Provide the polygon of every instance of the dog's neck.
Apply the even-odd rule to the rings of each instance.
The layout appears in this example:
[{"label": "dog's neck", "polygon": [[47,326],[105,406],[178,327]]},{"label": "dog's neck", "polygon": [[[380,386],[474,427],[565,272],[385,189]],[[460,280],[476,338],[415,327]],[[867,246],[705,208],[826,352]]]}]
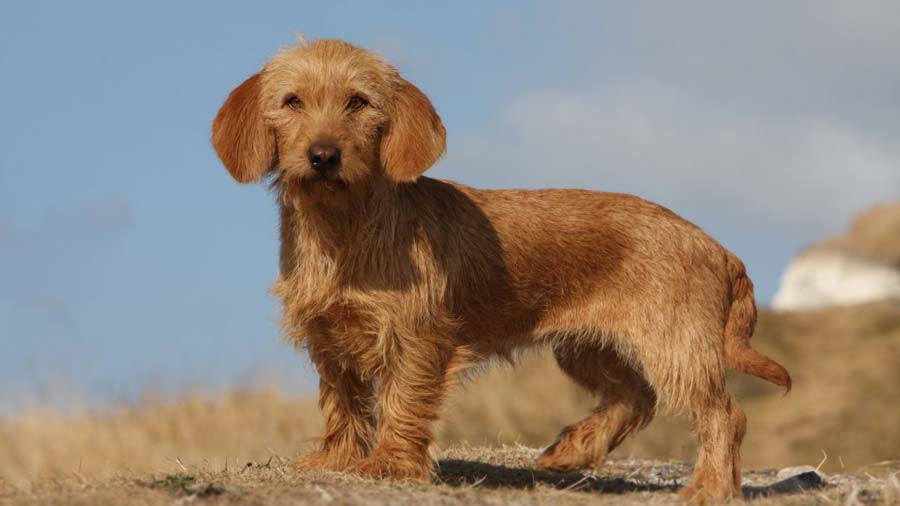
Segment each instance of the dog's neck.
[{"label": "dog's neck", "polygon": [[382,179],[377,179],[366,184],[352,185],[344,190],[330,194],[323,190],[313,194],[298,184],[278,184],[281,219],[281,266],[282,276],[292,272],[298,265],[294,262],[316,264],[322,262],[331,264],[344,263],[351,259],[357,261],[380,254],[383,249],[392,247],[391,238],[408,235],[401,230],[409,226],[408,214],[405,220],[401,211],[404,189],[401,185]]}]

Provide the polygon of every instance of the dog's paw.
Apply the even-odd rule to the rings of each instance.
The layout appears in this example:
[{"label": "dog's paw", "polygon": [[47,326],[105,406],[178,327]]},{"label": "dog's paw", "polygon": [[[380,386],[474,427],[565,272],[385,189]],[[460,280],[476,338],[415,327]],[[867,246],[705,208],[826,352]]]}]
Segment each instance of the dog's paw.
[{"label": "dog's paw", "polygon": [[561,439],[549,447],[541,454],[536,463],[538,468],[548,470],[565,472],[598,467],[603,461],[605,456],[599,456],[595,455],[583,448],[576,447],[565,439]]},{"label": "dog's paw", "polygon": [[427,459],[422,459],[413,455],[382,452],[376,450],[368,457],[358,462],[352,469],[352,473],[367,478],[380,479],[426,481],[430,478],[431,470],[431,462]]},{"label": "dog's paw", "polygon": [[294,464],[294,469],[299,472],[322,471],[328,471],[343,472],[349,470],[360,459],[351,456],[332,451],[318,450],[307,454],[298,459]]},{"label": "dog's paw", "polygon": [[697,482],[695,481],[684,487],[679,494],[680,501],[685,504],[696,504],[703,505],[724,503],[733,497],[732,491],[726,486],[720,484]]}]

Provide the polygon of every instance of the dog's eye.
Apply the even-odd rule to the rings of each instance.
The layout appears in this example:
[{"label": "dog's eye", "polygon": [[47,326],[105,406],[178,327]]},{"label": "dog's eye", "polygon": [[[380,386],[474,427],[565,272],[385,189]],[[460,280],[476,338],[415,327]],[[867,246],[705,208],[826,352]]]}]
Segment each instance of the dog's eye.
[{"label": "dog's eye", "polygon": [[368,101],[363,98],[359,96],[354,96],[349,99],[347,105],[347,109],[351,111],[358,111],[362,109],[368,105]]},{"label": "dog's eye", "polygon": [[296,96],[290,96],[285,100],[285,104],[291,109],[295,111],[300,111],[303,107],[303,102]]}]

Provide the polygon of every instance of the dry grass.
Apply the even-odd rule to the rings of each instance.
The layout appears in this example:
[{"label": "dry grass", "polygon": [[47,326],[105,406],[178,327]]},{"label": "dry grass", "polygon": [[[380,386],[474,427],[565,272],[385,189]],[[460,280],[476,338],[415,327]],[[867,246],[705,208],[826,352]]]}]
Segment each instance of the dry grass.
[{"label": "dry grass", "polygon": [[13,481],[35,478],[51,478],[71,476],[73,472],[83,476],[106,476],[123,471],[144,472],[173,469],[177,459],[196,466],[207,461],[213,468],[227,457],[245,460],[265,459],[273,452],[289,455],[307,446],[321,428],[321,421],[314,399],[287,399],[273,389],[249,393],[234,392],[216,399],[206,400],[196,396],[184,397],[174,402],[147,400],[134,407],[124,407],[108,412],[66,416],[50,411],[37,411],[0,424],[0,476]]},{"label": "dry grass", "polygon": [[[249,498],[264,505],[269,498],[321,500],[328,493],[344,502],[373,497],[380,494],[413,504],[416,494],[434,498],[433,503],[516,501],[531,503],[531,491],[513,487],[501,490],[472,486],[388,486],[333,476],[306,479],[292,475],[282,463],[310,446],[322,425],[314,400],[286,398],[274,390],[231,393],[211,400],[188,396],[173,402],[149,401],[107,412],[65,416],[51,411],[34,411],[0,423],[0,497],[16,502],[115,502],[126,494],[137,503],[171,502],[174,492],[138,484],[134,480],[151,481],[168,473],[189,473],[201,483],[222,482],[225,491],[218,500],[233,502]],[[785,364],[795,376],[795,390],[785,399],[777,389],[754,378],[735,376],[728,383],[748,412],[750,427],[744,447],[745,468],[772,468],[821,462],[824,451],[829,456],[822,469],[829,472],[845,471],[886,477],[900,459],[900,410],[897,399],[900,376],[900,301],[887,301],[863,306],[793,314],[762,314],[754,345]],[[483,446],[517,442],[534,447],[549,443],[561,427],[583,416],[594,402],[562,376],[546,356],[536,354],[516,369],[496,367],[456,394],[447,407],[438,431],[442,446],[458,448],[461,441]],[[693,441],[684,423],[661,418],[615,453],[616,457],[691,460]],[[570,496],[545,483],[537,486],[545,501],[566,504]],[[669,502],[674,494],[643,491],[642,502]],[[474,458],[508,458],[512,449],[499,454],[480,449]],[[271,456],[270,466],[243,468],[245,462],[266,463]],[[527,469],[531,461],[523,458],[514,465]],[[615,475],[615,466],[603,470],[604,475]],[[591,494],[600,503],[609,495]],[[879,493],[893,494],[886,484]]]},{"label": "dry grass", "polygon": [[[481,448],[461,447],[445,453],[439,463],[439,471],[432,484],[376,482],[333,473],[300,474],[293,471],[289,460],[278,457],[256,462],[232,461],[230,467],[186,466],[167,474],[122,473],[107,479],[89,479],[77,476],[14,486],[0,482],[0,503],[20,505],[57,503],[102,505],[127,503],[141,505],[202,503],[219,504],[399,504],[422,505],[506,504],[517,505],[550,504],[567,506],[585,504],[656,505],[677,504],[677,490],[688,478],[691,469],[687,464],[639,460],[614,460],[599,474],[545,472],[533,469],[532,464],[538,451],[524,447]],[[895,479],[883,480],[836,475],[823,480],[812,472],[783,481],[772,472],[745,472],[744,477],[744,497],[755,497],[753,504],[895,504],[900,497],[900,486]]]}]

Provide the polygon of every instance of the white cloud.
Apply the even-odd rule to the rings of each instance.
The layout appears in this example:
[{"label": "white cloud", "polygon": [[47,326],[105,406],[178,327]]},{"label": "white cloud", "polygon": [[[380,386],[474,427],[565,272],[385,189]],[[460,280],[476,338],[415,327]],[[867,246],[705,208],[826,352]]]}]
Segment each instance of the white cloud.
[{"label": "white cloud", "polygon": [[637,193],[693,216],[714,216],[737,223],[758,222],[805,242],[842,227],[852,213],[878,200],[900,198],[900,57],[900,4],[893,2],[846,2],[721,4],[694,2],[650,5],[630,2],[624,11],[596,10],[593,4],[554,12],[555,22],[571,36],[569,58],[579,63],[550,87],[529,89],[527,83],[499,107],[494,122],[477,131],[457,132],[445,173],[463,181],[488,181],[497,186],[582,186]]},{"label": "white cloud", "polygon": [[455,147],[452,165],[459,168],[455,177],[474,176],[472,168],[497,167],[497,184],[533,186],[586,186],[635,192],[693,213],[716,213],[757,220],[761,217],[790,226],[813,226],[820,229],[836,222],[842,224],[850,213],[876,200],[900,196],[900,155],[895,147],[881,145],[862,134],[839,125],[808,120],[785,124],[724,114],[713,114],[678,95],[657,90],[635,89],[604,93],[540,92],[515,97],[503,111],[496,127],[497,135],[472,135],[463,138]]}]

